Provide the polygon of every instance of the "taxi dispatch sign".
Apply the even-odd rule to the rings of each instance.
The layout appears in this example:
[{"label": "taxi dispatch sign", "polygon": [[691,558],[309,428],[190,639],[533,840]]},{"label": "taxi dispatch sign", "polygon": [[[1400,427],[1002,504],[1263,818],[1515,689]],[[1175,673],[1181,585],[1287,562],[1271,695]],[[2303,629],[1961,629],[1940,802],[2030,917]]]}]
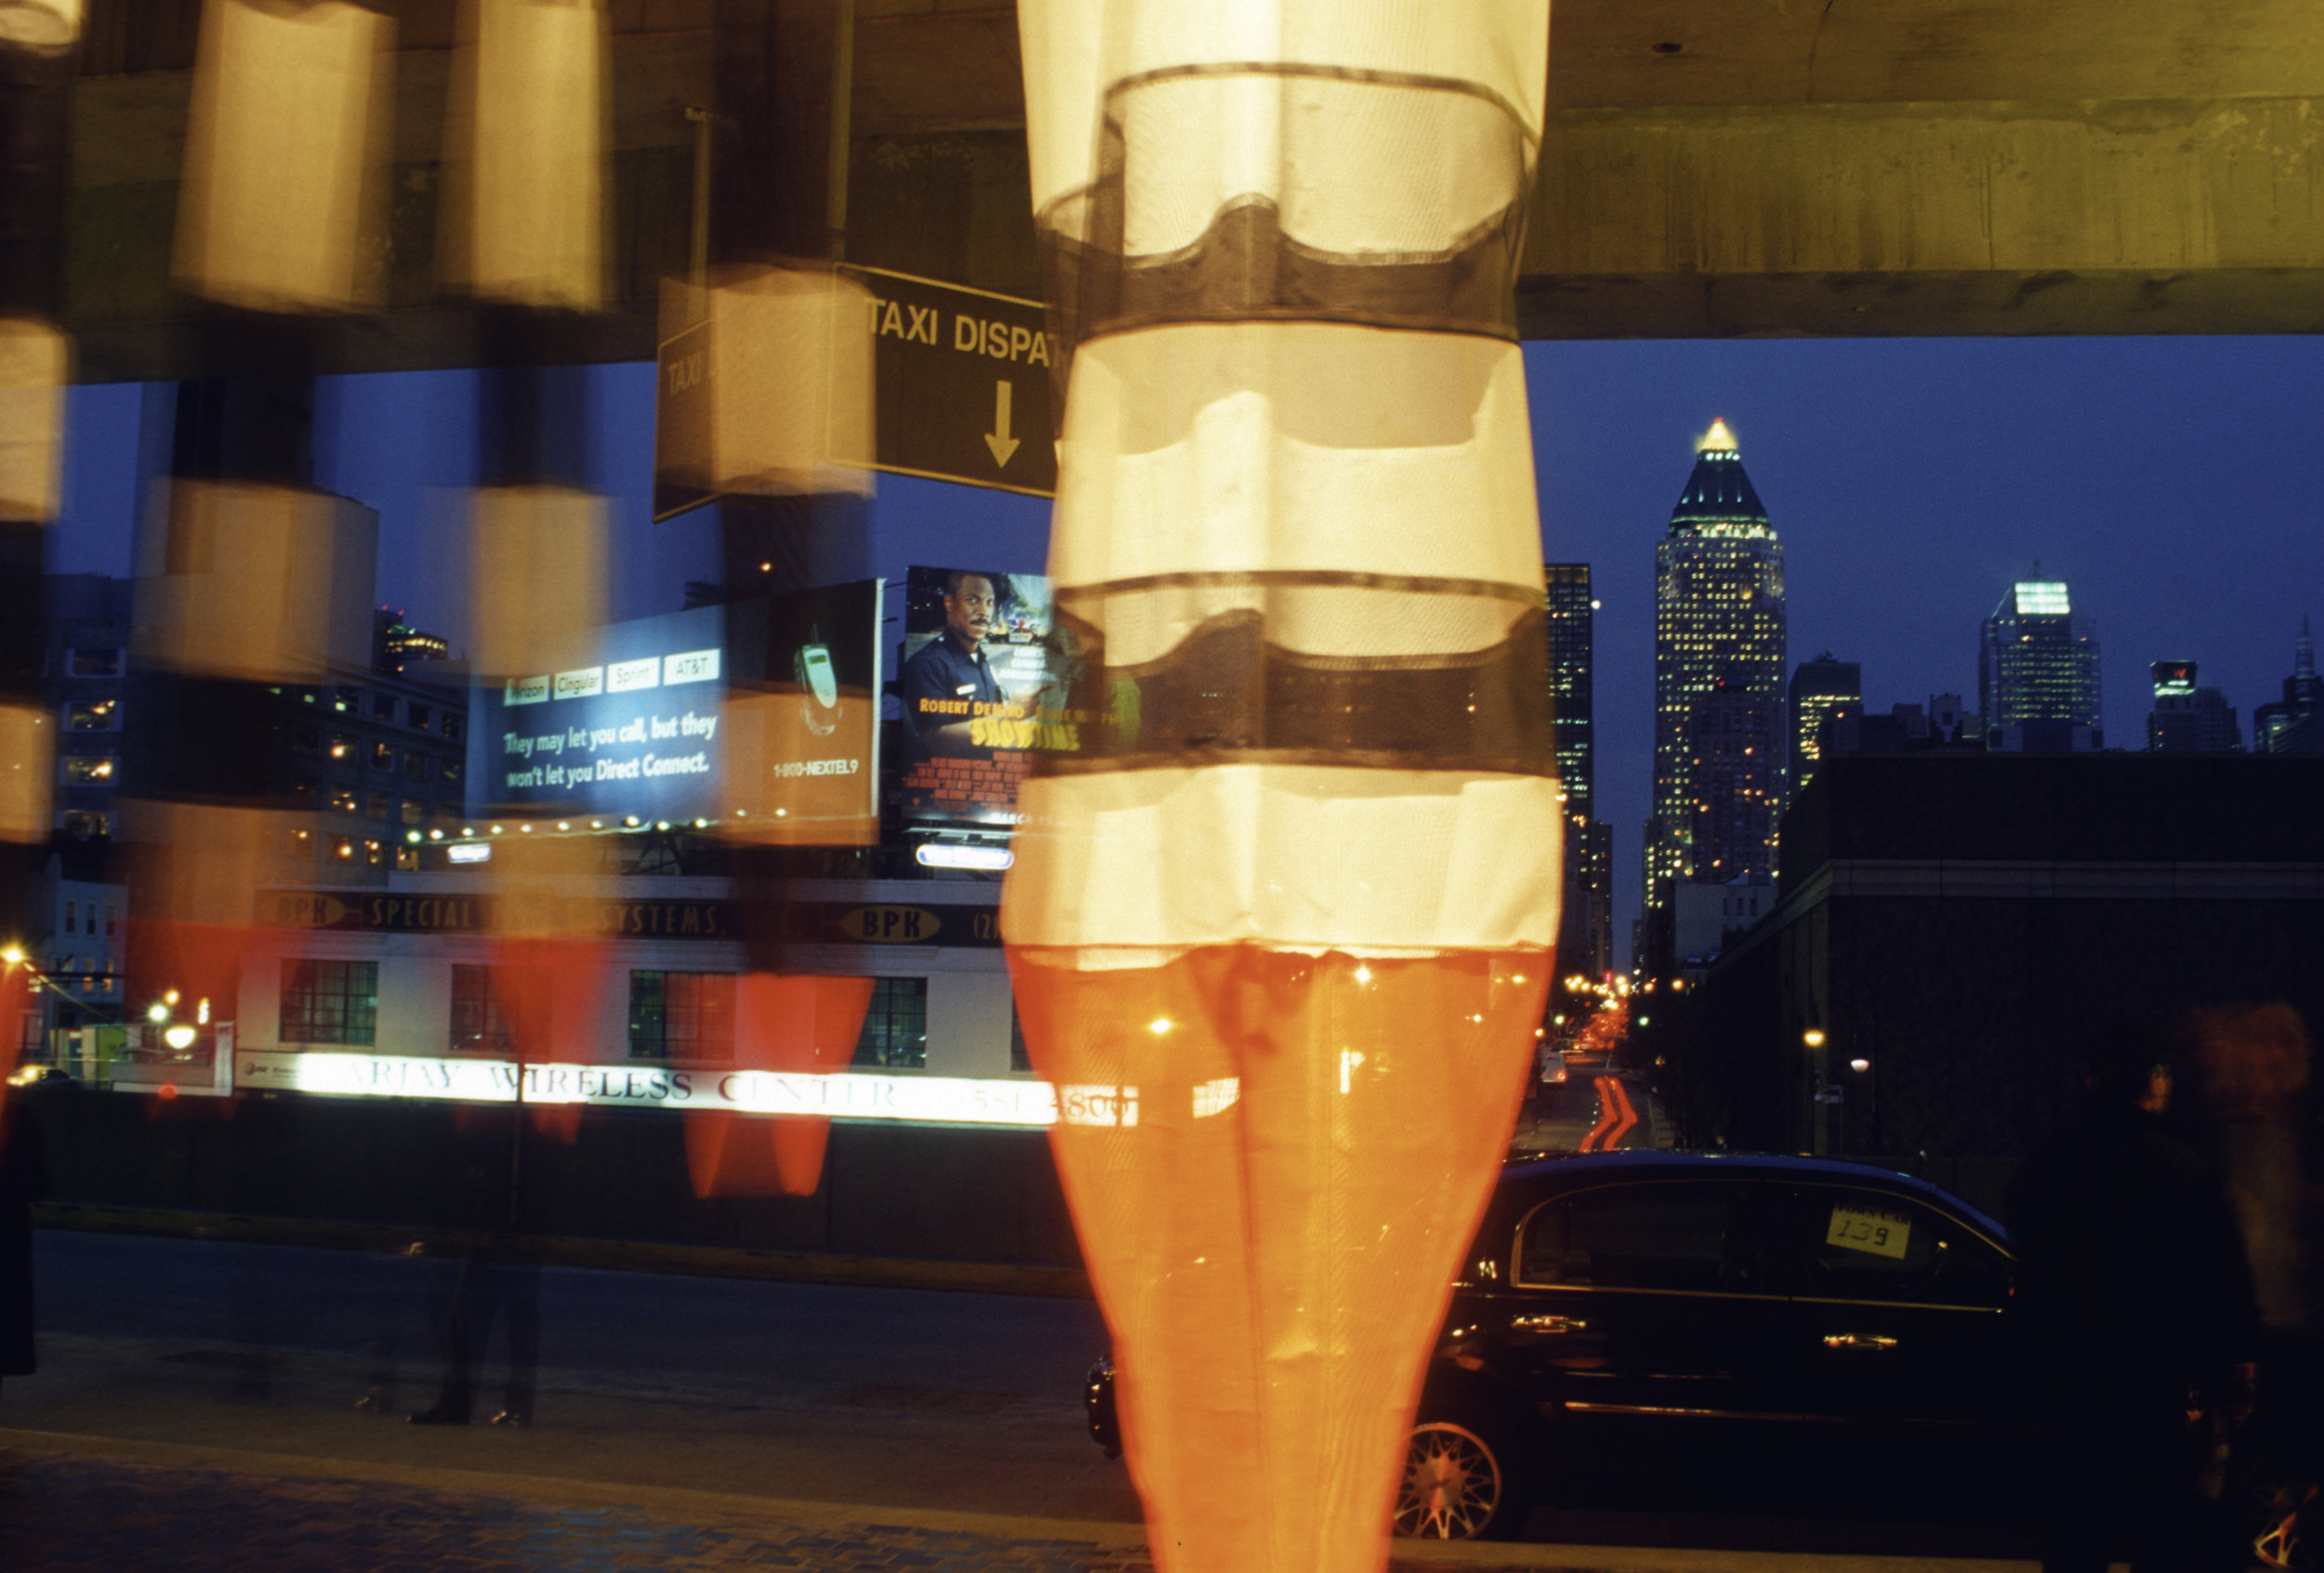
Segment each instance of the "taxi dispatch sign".
[{"label": "taxi dispatch sign", "polygon": [[[838,264],[835,271],[851,285],[840,323],[857,323],[871,347],[872,412],[868,426],[836,414],[847,402],[835,397],[821,406],[830,428],[812,447],[844,469],[882,470],[1050,497],[1057,484],[1051,381],[1059,352],[1040,302],[875,269]],[[719,497],[718,482],[711,433],[720,417],[719,359],[707,321],[674,327],[658,348],[654,518],[662,521]]]},{"label": "taxi dispatch sign", "polygon": [[898,273],[842,265],[841,270],[869,291],[868,322],[875,350],[878,455],[856,456],[878,469],[1052,496],[1057,480],[1050,383],[1058,354],[1041,303]]}]

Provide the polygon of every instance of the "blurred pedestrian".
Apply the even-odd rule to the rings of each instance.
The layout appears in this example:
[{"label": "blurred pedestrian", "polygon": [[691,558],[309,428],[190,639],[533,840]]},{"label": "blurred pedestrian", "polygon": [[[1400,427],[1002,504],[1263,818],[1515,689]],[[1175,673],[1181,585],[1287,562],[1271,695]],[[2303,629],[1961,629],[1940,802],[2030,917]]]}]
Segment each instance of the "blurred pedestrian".
[{"label": "blurred pedestrian", "polygon": [[[2252,1268],[2262,1324],[2261,1382],[2253,1423],[2236,1445],[2225,1488],[2255,1537],[2273,1535],[2278,1543],[2303,1527],[2312,1538],[2323,1532],[2324,1509],[2305,1507],[2324,1477],[2324,1142],[2319,1140],[2308,1026],[2293,1005],[2276,1001],[2198,1011],[2187,1020],[2193,1077],[2184,1077],[2173,1105],[2185,1104],[2194,1138],[2224,1174]],[[2287,1522],[2302,1512],[2314,1514],[2305,1527]]]},{"label": "blurred pedestrian", "polygon": [[2178,1048],[2169,1035],[2139,1024],[2105,1031],[2093,1047],[2081,1114],[2028,1161],[2010,1189],[2010,1216],[2020,1259],[2019,1298],[2031,1391],[2039,1396],[2055,1488],[2043,1492],[2046,1573],[2098,1573],[2126,1556],[2136,1573],[2195,1573],[2247,1567],[2250,1559],[2229,1514],[2205,1494],[2206,1475],[2215,1489],[2214,1440],[2250,1410],[2261,1336],[2251,1272],[2221,1174],[2167,1122]]},{"label": "blurred pedestrian", "polygon": [[35,1369],[32,1204],[46,1195],[46,1167],[41,1123],[35,1116],[29,1089],[0,1089],[0,1383],[7,1377],[31,1375]]},{"label": "blurred pedestrian", "polygon": [[459,1263],[447,1298],[438,1306],[443,1361],[439,1393],[428,1408],[406,1415],[411,1424],[466,1425],[471,1418],[494,1321],[506,1323],[508,1367],[502,1405],[488,1416],[488,1424],[522,1428],[532,1424],[539,1337],[537,1252],[514,1225],[522,1169],[522,1108],[505,1104],[467,1111],[456,1137],[457,1205],[462,1223]]}]

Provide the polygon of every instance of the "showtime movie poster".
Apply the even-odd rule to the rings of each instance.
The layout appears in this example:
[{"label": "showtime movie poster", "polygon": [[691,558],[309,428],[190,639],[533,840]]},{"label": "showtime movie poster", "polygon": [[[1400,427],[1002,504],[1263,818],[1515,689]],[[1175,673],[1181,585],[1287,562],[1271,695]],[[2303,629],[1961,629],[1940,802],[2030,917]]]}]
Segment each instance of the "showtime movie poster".
[{"label": "showtime movie poster", "polygon": [[478,686],[472,692],[469,771],[470,816],[532,812],[678,824],[706,818],[751,839],[856,844],[877,834],[877,679],[882,584],[869,580],[609,625],[599,632],[590,665]]},{"label": "showtime movie poster", "polygon": [[1001,827],[1019,824],[1018,791],[1035,752],[1078,752],[1081,717],[1066,706],[1068,655],[1054,616],[1050,582],[1041,575],[915,566],[909,569],[899,688],[901,707],[898,738],[900,812],[907,821],[930,826]]}]

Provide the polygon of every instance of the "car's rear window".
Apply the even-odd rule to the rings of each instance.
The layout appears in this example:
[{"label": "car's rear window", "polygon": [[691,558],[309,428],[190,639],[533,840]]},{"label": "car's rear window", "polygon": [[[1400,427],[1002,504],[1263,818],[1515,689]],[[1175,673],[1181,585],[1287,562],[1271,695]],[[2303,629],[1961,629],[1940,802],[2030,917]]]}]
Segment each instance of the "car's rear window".
[{"label": "car's rear window", "polygon": [[1517,1282],[1532,1286],[1705,1292],[1758,1292],[1763,1289],[1753,1263],[1739,1189],[1730,1183],[1680,1182],[1596,1187],[1546,1203],[1527,1218],[1521,1232]]}]

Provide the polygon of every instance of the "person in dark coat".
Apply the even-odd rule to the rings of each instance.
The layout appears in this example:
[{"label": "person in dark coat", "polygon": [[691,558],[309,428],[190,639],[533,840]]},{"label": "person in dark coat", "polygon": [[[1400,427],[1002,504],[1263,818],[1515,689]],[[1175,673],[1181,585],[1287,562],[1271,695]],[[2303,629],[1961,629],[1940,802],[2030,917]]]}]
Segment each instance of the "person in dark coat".
[{"label": "person in dark coat", "polygon": [[23,1090],[0,1088],[0,1377],[31,1375],[35,1369],[31,1205],[45,1194],[46,1167],[41,1130]]},{"label": "person in dark coat", "polygon": [[459,1112],[464,1127],[455,1138],[461,1231],[458,1268],[438,1314],[443,1355],[442,1378],[433,1404],[406,1415],[407,1422],[421,1425],[466,1425],[470,1420],[493,1324],[498,1318],[506,1325],[509,1362],[503,1405],[487,1418],[488,1425],[522,1428],[532,1424],[539,1342],[538,1260],[529,1241],[515,1226],[522,1171],[522,1142],[525,1115],[521,1105],[490,1104]]},{"label": "person in dark coat", "polygon": [[2260,1342],[2259,1311],[2242,1239],[2221,1175],[2166,1122],[2177,1048],[2165,1033],[2125,1025],[2104,1033],[2093,1051],[2082,1113],[2029,1160],[2011,1186],[2008,1209],[2020,1262],[2019,1294],[2030,1392],[2042,1408],[2054,1488],[2040,1495],[2048,1573],[2096,1571],[2127,1555],[2134,1569],[2193,1573],[2248,1566],[2232,1521],[2202,1490],[2220,1419],[2249,1413]]}]

